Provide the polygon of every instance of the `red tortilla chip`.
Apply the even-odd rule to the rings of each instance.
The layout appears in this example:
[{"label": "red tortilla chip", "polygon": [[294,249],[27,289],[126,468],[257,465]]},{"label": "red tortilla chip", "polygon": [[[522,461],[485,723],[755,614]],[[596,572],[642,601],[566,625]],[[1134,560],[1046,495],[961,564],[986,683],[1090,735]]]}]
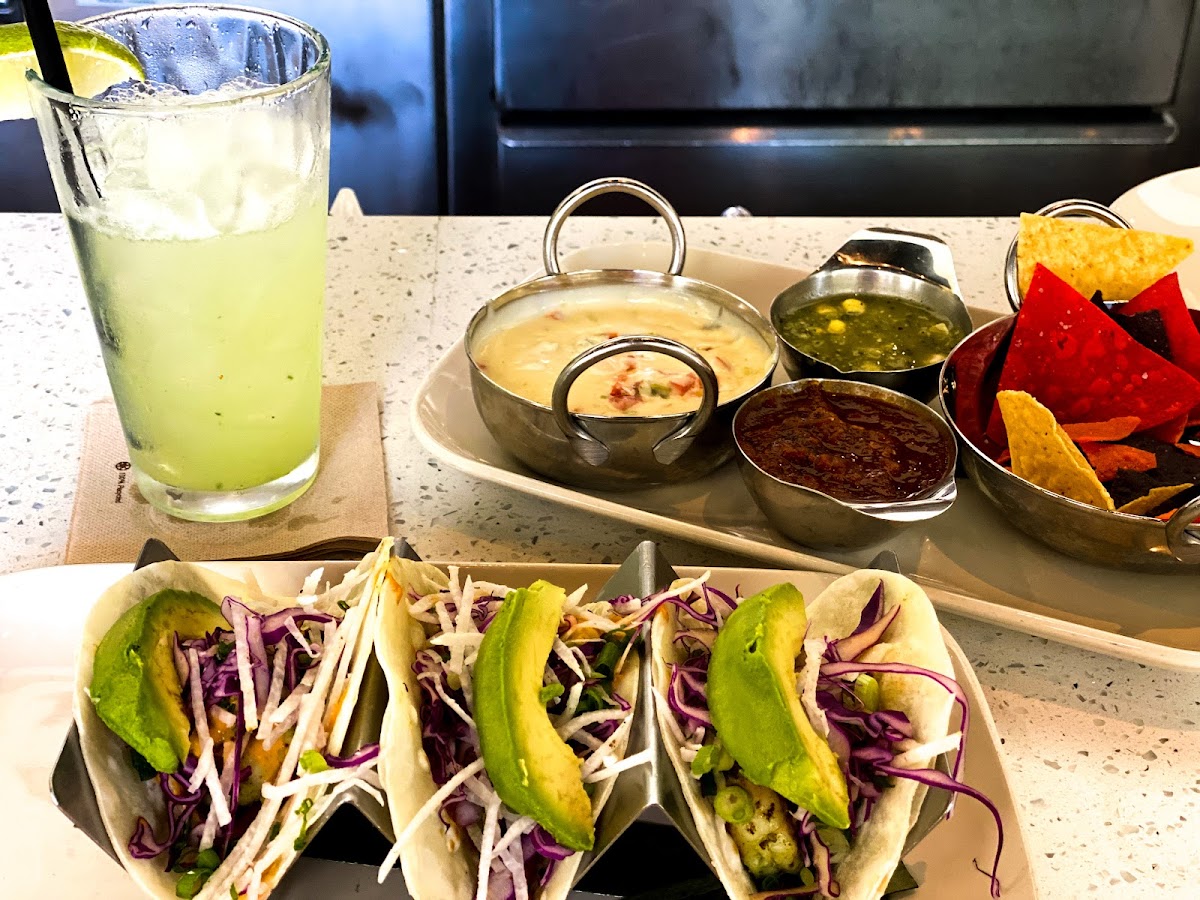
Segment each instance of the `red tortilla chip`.
[{"label": "red tortilla chip", "polygon": [[1200,333],[1182,294],[1177,273],[1172,272],[1129,301],[1117,307],[1115,311],[1123,315],[1154,311],[1158,311],[1165,327],[1172,361],[1193,377],[1200,379]]},{"label": "red tortilla chip", "polygon": [[[997,390],[1027,391],[1049,409],[1060,423],[1099,422],[1126,416],[1138,416],[1143,428],[1150,428],[1188,413],[1200,404],[1200,381],[1136,341],[1116,323],[1045,267],[1038,265],[1014,327]],[[995,408],[988,426],[988,436],[1003,446],[1007,443],[999,408]]]},{"label": "red tortilla chip", "polygon": [[992,446],[986,435],[988,418],[995,403],[995,385],[999,378],[1000,366],[1014,322],[1010,319],[1007,324],[988,327],[974,333],[955,351],[952,364],[952,373],[956,386],[953,414],[954,420],[967,440],[993,457],[999,448]]},{"label": "red tortilla chip", "polygon": [[1141,472],[1153,470],[1157,465],[1157,458],[1154,453],[1120,444],[1092,442],[1080,442],[1079,446],[1096,472],[1101,483],[1112,479],[1120,469]]},{"label": "red tortilla chip", "polygon": [[1138,431],[1141,426],[1140,418],[1133,416],[1123,416],[1100,422],[1071,424],[1063,426],[1064,430],[1075,443],[1087,442],[1109,442],[1121,440]]},{"label": "red tortilla chip", "polygon": [[1182,443],[1177,443],[1175,447],[1193,456],[1200,458],[1200,447],[1194,444]]},{"label": "red tortilla chip", "polygon": [[1181,440],[1189,420],[1189,416],[1185,413],[1175,419],[1165,422],[1154,428],[1147,430],[1147,434],[1166,443],[1176,443]]}]

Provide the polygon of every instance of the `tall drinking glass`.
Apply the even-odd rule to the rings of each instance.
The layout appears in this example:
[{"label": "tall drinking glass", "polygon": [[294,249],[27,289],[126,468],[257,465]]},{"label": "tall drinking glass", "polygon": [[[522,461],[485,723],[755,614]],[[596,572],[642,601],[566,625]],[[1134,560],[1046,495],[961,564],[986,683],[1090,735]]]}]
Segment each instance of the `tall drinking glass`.
[{"label": "tall drinking glass", "polygon": [[32,103],[62,210],[66,218],[139,489],[149,503],[176,517],[204,521],[243,520],[278,509],[301,495],[315,479],[318,465],[330,98],[329,48],[321,35],[306,24],[275,14],[233,7],[188,4],[125,10],[85,21],[128,47],[145,68],[147,82],[119,86],[92,100],[56,91],[30,72]]}]

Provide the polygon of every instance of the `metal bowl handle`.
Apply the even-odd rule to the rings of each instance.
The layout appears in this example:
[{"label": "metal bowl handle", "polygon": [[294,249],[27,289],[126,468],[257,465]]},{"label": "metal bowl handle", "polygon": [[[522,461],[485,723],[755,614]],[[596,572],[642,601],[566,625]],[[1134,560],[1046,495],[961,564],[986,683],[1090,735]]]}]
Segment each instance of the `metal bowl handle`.
[{"label": "metal bowl handle", "polygon": [[590,199],[609,193],[625,193],[642,199],[664,218],[670,231],[672,247],[672,254],[667,273],[671,275],[680,275],[683,269],[686,251],[686,242],[682,223],[677,213],[664,196],[642,182],[622,177],[608,177],[594,180],[575,189],[554,210],[547,225],[543,246],[543,260],[547,275],[561,274],[557,248],[559,234],[568,217],[579,207]]},{"label": "metal bowl handle", "polygon": [[702,355],[680,342],[661,337],[633,335],[613,338],[585,350],[569,362],[559,375],[553,387],[551,403],[554,420],[578,456],[590,465],[599,466],[607,462],[611,453],[607,445],[588,430],[578,415],[569,411],[567,401],[572,386],[584,371],[604,359],[629,352],[654,352],[669,356],[686,364],[700,379],[703,394],[698,409],[688,414],[683,423],[656,443],[653,449],[654,458],[661,464],[668,465],[679,459],[708,424],[718,404],[718,385],[716,373]]},{"label": "metal bowl handle", "polygon": [[1200,495],[1179,508],[1166,523],[1166,533],[1167,547],[1175,558],[1184,563],[1200,563],[1200,536],[1188,529],[1200,520]]},{"label": "metal bowl handle", "polygon": [[[1116,228],[1130,229],[1131,225],[1125,219],[1105,205],[1085,199],[1067,199],[1054,202],[1037,211],[1035,215],[1055,218],[1076,215],[1096,219]],[[1005,260],[1004,281],[1008,301],[1013,311],[1019,311],[1022,301],[1020,296],[1017,263],[1017,247],[1018,239],[1015,235],[1009,246]]]}]

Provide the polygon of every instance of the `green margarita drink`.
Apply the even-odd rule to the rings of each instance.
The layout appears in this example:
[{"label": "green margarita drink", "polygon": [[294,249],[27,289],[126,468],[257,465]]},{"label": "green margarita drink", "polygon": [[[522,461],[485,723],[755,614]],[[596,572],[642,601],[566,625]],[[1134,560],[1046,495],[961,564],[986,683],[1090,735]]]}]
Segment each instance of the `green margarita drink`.
[{"label": "green margarita drink", "polygon": [[145,71],[146,82],[126,81],[92,100],[61,93],[31,75],[32,103],[73,243],[140,492],[151,504],[179,518],[214,521],[250,518],[280,508],[302,494],[315,478],[319,456],[322,331],[328,185],[329,55],[321,35],[295,21],[256,11],[207,6],[179,6],[113,13],[86,22],[127,48]]},{"label": "green margarita drink", "polygon": [[270,229],[195,239],[144,239],[96,227],[68,217],[109,376],[134,466],[139,474],[165,485],[193,492],[243,491],[281,479],[313,457],[318,447],[324,254],[312,248],[324,249],[326,215],[323,196]]}]

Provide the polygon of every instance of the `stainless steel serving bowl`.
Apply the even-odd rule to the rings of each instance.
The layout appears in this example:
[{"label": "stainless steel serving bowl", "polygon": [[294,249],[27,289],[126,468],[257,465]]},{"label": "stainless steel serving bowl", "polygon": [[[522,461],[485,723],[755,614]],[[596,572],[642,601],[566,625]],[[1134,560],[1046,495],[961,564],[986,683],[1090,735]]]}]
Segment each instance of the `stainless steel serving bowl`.
[{"label": "stainless steel serving bowl", "polygon": [[[982,492],[1019,530],[1065,554],[1101,566],[1157,573],[1195,574],[1200,571],[1200,534],[1196,527],[1200,514],[1200,496],[1180,507],[1168,521],[1098,508],[1051,493],[1018,476],[995,461],[967,437],[957,423],[959,380],[956,370],[964,358],[973,353],[980,344],[996,341],[1012,324],[1014,316],[993,321],[965,339],[950,353],[941,370],[939,392],[947,418],[958,439],[963,467]],[[1039,210],[1038,215],[1056,216],[1085,215],[1118,227],[1130,227],[1119,216],[1099,204],[1084,200],[1063,200]],[[1007,255],[1005,277],[1009,302],[1015,310],[1020,308],[1016,267],[1016,242],[1015,238]]]},{"label": "stainless steel serving bowl", "polygon": [[[734,440],[737,446],[739,471],[749,491],[773,527],[792,540],[815,549],[859,549],[885,540],[912,524],[940,515],[952,506],[957,496],[955,476],[957,454],[955,436],[946,423],[932,408],[902,393],[872,384],[836,379],[804,379],[768,388],[743,403],[733,421]],[[815,382],[826,390],[878,399],[911,413],[934,426],[945,441],[948,460],[946,471],[941,480],[917,498],[890,502],[860,503],[842,501],[823,492],[780,479],[758,466],[749,456],[739,437],[739,421],[772,395],[795,392]]]},{"label": "stainless steel serving bowl", "polygon": [[[534,471],[565,483],[601,490],[635,489],[653,484],[685,481],[709,473],[734,454],[731,426],[734,413],[741,400],[769,384],[778,360],[778,343],[769,323],[749,303],[716,286],[681,275],[687,247],[681,221],[664,198],[644,184],[624,178],[606,178],[581,186],[564,200],[550,217],[542,250],[548,275],[518,285],[480,308],[468,325],[465,342],[476,409],[495,440],[508,452]],[[623,285],[639,293],[658,292],[699,303],[747,322],[764,341],[770,353],[760,381],[737,396],[719,400],[716,375],[701,354],[676,341],[648,335],[618,337],[583,351],[558,374],[549,406],[515,394],[493,381],[477,364],[475,353],[482,341],[520,321],[569,301],[571,292],[601,286]],[[672,259],[668,273],[639,270],[591,270],[561,274],[557,257],[557,237],[566,218],[587,199],[610,192],[628,193],[643,199],[664,217],[672,234]],[[572,384],[584,370],[607,357],[634,351],[659,352],[683,361],[699,376],[704,395],[698,410],[677,414],[645,416],[575,414],[567,408],[567,398]]]},{"label": "stainless steel serving bowl", "polygon": [[965,336],[974,328],[959,288],[949,247],[937,237],[885,228],[873,228],[856,232],[833,256],[808,277],[781,292],[773,301],[769,316],[783,346],[783,364],[791,378],[820,377],[845,379],[877,385],[927,400],[935,394],[941,362],[903,370],[875,371],[843,371],[804,352],[784,336],[782,325],[787,316],[799,308],[849,295],[880,295],[900,298],[925,306],[947,320]]}]

